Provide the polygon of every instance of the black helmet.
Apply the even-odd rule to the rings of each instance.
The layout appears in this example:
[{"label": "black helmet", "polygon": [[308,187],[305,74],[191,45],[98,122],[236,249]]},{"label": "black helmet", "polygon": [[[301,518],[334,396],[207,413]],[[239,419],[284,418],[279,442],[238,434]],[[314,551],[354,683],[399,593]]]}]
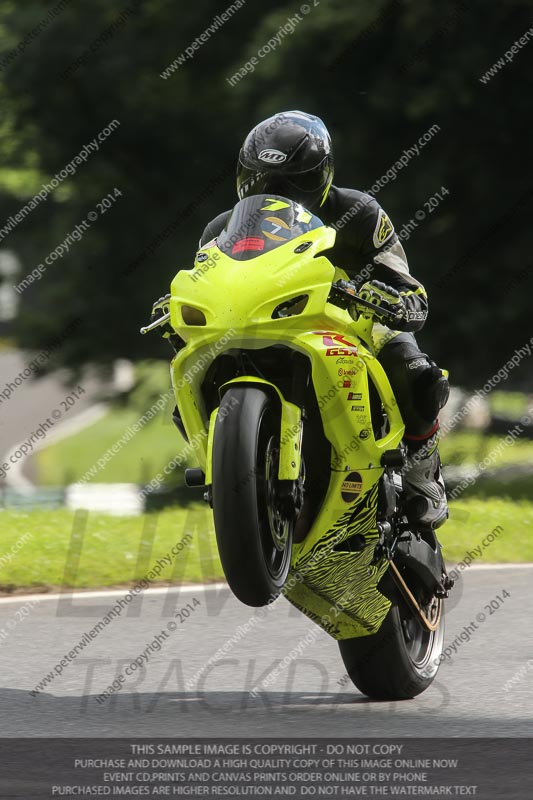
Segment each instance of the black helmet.
[{"label": "black helmet", "polygon": [[277,114],[260,123],[248,134],[240,151],[237,169],[237,192],[240,199],[257,194],[271,193],[287,197],[309,208],[322,205],[327,197],[333,178],[333,159],[330,136],[321,118],[298,111],[291,111]]}]

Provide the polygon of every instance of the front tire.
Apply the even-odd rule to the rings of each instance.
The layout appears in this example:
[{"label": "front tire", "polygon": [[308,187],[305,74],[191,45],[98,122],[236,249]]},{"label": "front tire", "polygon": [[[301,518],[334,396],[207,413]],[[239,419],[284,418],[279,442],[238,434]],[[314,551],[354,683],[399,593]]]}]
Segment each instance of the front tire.
[{"label": "front tire", "polygon": [[232,591],[241,602],[254,607],[264,606],[280,594],[286,579],[290,565],[294,520],[289,517],[281,497],[281,486],[277,476],[279,460],[279,439],[281,416],[279,403],[262,389],[247,387],[230,387],[223,397],[215,425],[212,461],[213,483],[212,487],[214,522],[218,548],[225,576]]},{"label": "front tire", "polygon": [[442,653],[444,633],[443,600],[434,598],[425,610],[435,620],[440,619],[436,631],[428,631],[400,596],[393,600],[388,614],[378,632],[374,635],[339,641],[340,652],[347,671],[352,681],[361,692],[371,698],[382,700],[401,700],[413,698],[427,689],[435,678]]}]

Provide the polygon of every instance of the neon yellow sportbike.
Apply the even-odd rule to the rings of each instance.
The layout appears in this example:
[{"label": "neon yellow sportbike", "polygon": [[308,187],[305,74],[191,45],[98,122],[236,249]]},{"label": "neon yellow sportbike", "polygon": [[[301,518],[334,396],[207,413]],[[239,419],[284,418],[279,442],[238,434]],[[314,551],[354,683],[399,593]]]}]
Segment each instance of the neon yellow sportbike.
[{"label": "neon yellow sportbike", "polygon": [[402,479],[404,426],[386,374],[373,353],[372,328],[378,307],[359,296],[353,284],[327,258],[337,234],[316,216],[286,198],[259,195],[238,202],[221,236],[200,248],[192,269],[179,271],[171,285],[169,311],[142,331],[170,322],[177,353],[170,366],[179,419],[188,441],[196,443],[200,468],[186,471],[187,484],[205,487],[205,498],[212,506],[219,553],[228,585],[239,600],[251,606],[264,606],[281,594],[339,642],[342,657],[353,684],[370,697],[403,699],[423,692],[436,676],[443,644],[443,602],[451,585],[435,534],[411,531],[403,511]]}]

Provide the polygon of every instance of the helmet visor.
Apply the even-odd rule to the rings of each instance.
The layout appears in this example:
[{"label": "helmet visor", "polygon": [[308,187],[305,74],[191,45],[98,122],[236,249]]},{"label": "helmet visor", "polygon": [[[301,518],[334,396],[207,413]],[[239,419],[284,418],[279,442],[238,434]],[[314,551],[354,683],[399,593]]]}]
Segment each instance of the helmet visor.
[{"label": "helmet visor", "polygon": [[252,195],[263,194],[273,190],[269,188],[269,182],[272,176],[267,172],[259,172],[239,164],[237,179],[237,192],[240,200]]},{"label": "helmet visor", "polygon": [[257,171],[240,164],[238,172],[237,185],[238,195],[240,199],[253,195],[264,193],[272,193],[287,197],[308,206],[314,205],[320,199],[332,177],[332,166],[328,156],[319,165],[308,170],[300,172],[285,172],[281,170]]},{"label": "helmet visor", "polygon": [[324,188],[328,180],[330,173],[329,165],[326,158],[321,164],[311,169],[304,172],[290,174],[285,177],[288,183],[297,189],[304,192],[316,192]]}]

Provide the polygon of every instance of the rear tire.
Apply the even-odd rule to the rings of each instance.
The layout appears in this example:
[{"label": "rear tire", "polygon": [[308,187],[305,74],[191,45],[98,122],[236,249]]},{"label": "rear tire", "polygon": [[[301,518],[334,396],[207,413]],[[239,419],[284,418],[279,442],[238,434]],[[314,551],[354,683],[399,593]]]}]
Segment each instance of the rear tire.
[{"label": "rear tire", "polygon": [[413,698],[427,689],[433,681],[437,672],[443,645],[444,631],[443,600],[434,598],[431,613],[426,606],[426,615],[436,620],[440,612],[439,627],[434,632],[427,631],[402,598],[395,598],[379,631],[375,635],[339,641],[340,652],[347,671],[353,683],[364,694],[373,699],[403,700]]},{"label": "rear tire", "polygon": [[241,602],[254,607],[264,606],[280,594],[286,579],[290,565],[294,521],[288,518],[280,498],[280,482],[277,477],[279,460],[279,440],[281,417],[279,402],[260,388],[242,387],[231,387],[223,397],[215,425],[212,462],[213,483],[212,488],[214,521],[218,548],[225,576],[232,591]]}]

